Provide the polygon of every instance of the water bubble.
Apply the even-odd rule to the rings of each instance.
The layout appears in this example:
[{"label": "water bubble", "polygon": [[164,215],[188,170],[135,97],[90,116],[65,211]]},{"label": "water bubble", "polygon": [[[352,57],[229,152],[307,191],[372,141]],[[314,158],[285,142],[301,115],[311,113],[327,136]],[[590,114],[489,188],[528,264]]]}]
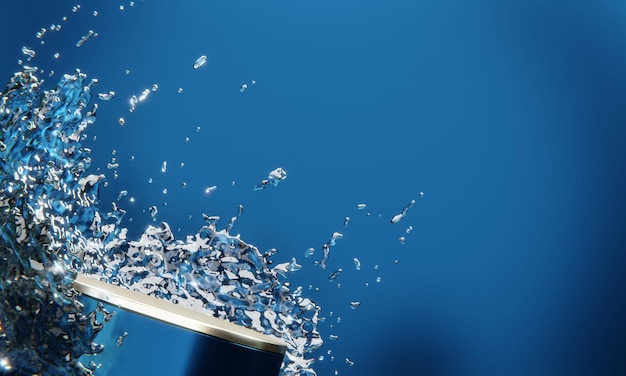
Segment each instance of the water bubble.
[{"label": "water bubble", "polygon": [[413,230],[413,226],[409,226],[405,231],[406,234],[408,234]]},{"label": "water bubble", "polygon": [[54,69],[53,71],[52,69],[49,73],[49,77],[53,77],[55,73]]},{"label": "water bubble", "polygon": [[345,226],[343,227],[347,227],[349,223],[350,219],[350,217],[346,216],[348,217],[345,217],[343,225]]},{"label": "water bubble", "polygon": [[138,101],[138,98],[134,95],[129,99],[129,101],[131,108],[133,108],[137,105]]},{"label": "water bubble", "polygon": [[315,249],[311,247],[306,250],[305,251],[305,257],[308,257],[314,254],[315,250]]},{"label": "water bubble", "polygon": [[396,265],[399,263],[398,259],[395,259],[394,261],[394,265],[395,263]]},{"label": "water bubble", "polygon": [[36,38],[41,39],[45,36],[45,34],[47,31],[47,29],[43,28],[41,28],[36,34]]},{"label": "water bubble", "polygon": [[162,173],[165,173],[167,169],[167,161],[163,161],[162,163],[161,170]]},{"label": "water bubble", "polygon": [[94,11],[93,14],[94,17],[97,17],[98,16],[98,12],[96,11]]},{"label": "water bubble", "polygon": [[205,189],[205,194],[208,194],[216,190],[217,188],[217,186],[213,185],[215,186],[211,186]]},{"label": "water bubble", "polygon": [[60,58],[60,54],[61,53],[57,52],[53,54],[54,59],[58,59]]},{"label": "water bubble", "polygon": [[346,365],[347,363],[350,366],[354,366],[355,362],[354,364],[354,361],[350,360],[349,358],[345,358]]},{"label": "water bubble", "polygon": [[104,101],[108,101],[114,98],[116,94],[114,91],[110,91],[107,93],[99,93],[98,96],[99,99]]},{"label": "water bubble", "polygon": [[181,86],[178,90],[178,93],[181,94],[183,93],[183,89]]},{"label": "water bubble", "polygon": [[251,82],[252,85],[255,85],[256,83],[255,79],[254,81],[253,79]]},{"label": "water bubble", "polygon": [[120,117],[118,121],[121,126],[124,126],[125,125],[125,121],[124,118]]},{"label": "water bubble", "polygon": [[248,85],[244,83],[244,84],[241,85],[239,91],[241,92],[245,92],[247,90],[248,86]]},{"label": "water bubble", "polygon": [[329,334],[329,339],[334,340],[336,340],[340,337],[337,335],[331,334],[330,336]]},{"label": "water bubble", "polygon": [[357,209],[361,210],[366,208],[367,206],[367,205],[363,203],[359,203],[358,205],[357,203]]},{"label": "water bubble", "polygon": [[187,187],[187,183],[186,182],[182,182],[182,187],[185,188]]},{"label": "water bubble", "polygon": [[163,188],[162,192],[163,194],[167,194],[168,192],[167,188]]},{"label": "water bubble", "polygon": [[404,236],[400,236],[402,237],[399,237],[399,242],[403,245],[405,244],[405,240],[406,240]]},{"label": "water bubble", "polygon": [[71,10],[72,10],[72,12],[76,13],[80,7],[80,5],[77,5],[73,6]]},{"label": "water bubble", "polygon": [[419,197],[424,197],[424,192],[420,191],[422,192],[419,192]]},{"label": "water bubble", "polygon": [[107,168],[110,169],[115,169],[119,167],[119,164],[117,163],[107,163]]},{"label": "water bubble", "polygon": [[207,61],[207,56],[203,55],[196,59],[193,65],[193,69],[197,69],[205,65]]},{"label": "water bubble", "polygon": [[134,7],[135,4],[134,1],[131,1],[129,5],[132,7]]},{"label": "water bubble", "polygon": [[125,72],[126,75],[129,75],[130,74],[130,70],[128,69],[126,69]]},{"label": "water bubble", "polygon": [[379,269],[379,265],[377,263],[374,267],[374,270],[378,270]]},{"label": "water bubble", "polygon": [[180,165],[181,168],[185,167],[185,163],[183,162],[181,162]]},{"label": "water bubble", "polygon": [[354,310],[355,309],[359,308],[361,304],[361,302],[357,301],[353,301],[355,302],[350,302],[350,308]]},{"label": "water bubble", "polygon": [[200,132],[201,128],[202,127],[198,126],[196,128],[196,132]]},{"label": "water bubble", "polygon": [[279,167],[269,173],[268,178],[261,181],[260,183],[253,187],[253,190],[261,190],[265,189],[268,185],[272,185],[277,187],[282,180],[286,179],[287,175],[286,171],[280,167]]},{"label": "water bubble", "polygon": [[380,283],[381,281],[381,277],[377,277],[376,280],[376,282]]},{"label": "water bubble", "polygon": [[126,8],[122,5],[120,5],[119,9],[122,11]]},{"label": "water bubble", "polygon": [[151,184],[153,183],[153,179],[151,178],[152,177],[148,178],[148,183]]},{"label": "water bubble", "polygon": [[354,258],[353,260],[355,265],[356,270],[360,270],[361,268],[361,263],[359,259],[358,258]]},{"label": "water bubble", "polygon": [[152,89],[153,92],[158,90],[158,86],[157,84],[153,84]]}]

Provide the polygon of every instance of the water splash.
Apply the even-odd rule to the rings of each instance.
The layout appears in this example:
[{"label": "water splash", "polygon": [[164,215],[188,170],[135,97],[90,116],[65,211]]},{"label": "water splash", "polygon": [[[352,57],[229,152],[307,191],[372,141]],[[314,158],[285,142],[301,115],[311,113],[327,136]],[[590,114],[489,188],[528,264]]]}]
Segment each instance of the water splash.
[{"label": "water splash", "polygon": [[25,69],[12,77],[0,100],[0,124],[3,128],[0,143],[0,216],[4,226],[0,227],[0,256],[4,265],[0,270],[0,349],[5,369],[11,368],[19,373],[54,375],[90,375],[95,367],[82,365],[78,360],[82,355],[100,353],[105,349],[94,342],[99,331],[112,314],[100,306],[91,312],[85,312],[71,286],[76,272],[95,274],[100,279],[198,310],[285,340],[289,346],[282,369],[282,375],[316,375],[306,354],[320,347],[323,342],[317,328],[320,307],[309,299],[301,296],[301,288],[291,293],[289,284],[280,279],[300,268],[295,260],[269,268],[276,250],[262,253],[255,247],[228,233],[234,221],[226,229],[218,230],[216,217],[205,216],[207,224],[185,239],[176,239],[166,222],[151,226],[136,241],[126,239],[127,230],[120,225],[126,212],[114,203],[106,215],[98,210],[98,189],[104,180],[104,175],[88,175],[90,149],[81,146],[82,132],[95,121],[96,107],[86,112],[95,80],[88,81],[84,74],[65,75],[53,90],[43,91],[34,69]]}]

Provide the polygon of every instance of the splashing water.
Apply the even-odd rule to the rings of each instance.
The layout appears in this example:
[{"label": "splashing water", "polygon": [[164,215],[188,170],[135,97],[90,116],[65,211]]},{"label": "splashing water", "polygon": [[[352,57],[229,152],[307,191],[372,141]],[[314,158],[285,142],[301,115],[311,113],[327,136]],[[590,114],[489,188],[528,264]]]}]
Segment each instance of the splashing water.
[{"label": "splashing water", "polygon": [[0,271],[0,367],[23,374],[68,375],[91,375],[94,367],[85,367],[77,360],[83,355],[104,352],[104,347],[94,342],[98,333],[113,314],[100,306],[86,313],[71,285],[77,272],[96,275],[99,279],[198,310],[285,340],[289,346],[281,371],[282,375],[317,375],[305,355],[320,347],[323,342],[317,328],[320,307],[301,295],[301,288],[291,292],[288,284],[280,279],[288,273],[298,270],[296,260],[269,268],[274,252],[262,253],[255,247],[217,227],[215,218],[206,216],[206,225],[183,240],[175,238],[167,223],[151,226],[135,242],[126,238],[127,230],[120,225],[126,211],[116,205],[106,215],[98,210],[98,190],[105,176],[86,174],[90,164],[89,149],[81,146],[83,131],[95,121],[95,109],[85,111],[91,98],[91,87],[98,82],[77,71],[74,75],[65,75],[53,90],[43,91],[35,69],[25,69],[12,77],[0,100],[0,201],[2,222],[0,255],[3,265]]}]

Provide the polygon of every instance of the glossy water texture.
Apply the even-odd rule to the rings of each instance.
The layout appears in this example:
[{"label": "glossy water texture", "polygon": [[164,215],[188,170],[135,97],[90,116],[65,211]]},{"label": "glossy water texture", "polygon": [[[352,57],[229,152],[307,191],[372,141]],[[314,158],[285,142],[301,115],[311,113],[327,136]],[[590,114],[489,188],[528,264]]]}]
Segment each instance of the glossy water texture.
[{"label": "glossy water texture", "polygon": [[4,267],[0,269],[0,331],[2,366],[20,373],[63,374],[91,374],[96,364],[85,367],[77,360],[83,355],[103,352],[103,347],[94,343],[95,336],[112,314],[100,307],[91,313],[84,312],[71,285],[76,272],[94,274],[101,279],[201,311],[285,340],[290,345],[282,369],[282,375],[316,375],[305,355],[323,344],[317,329],[319,306],[301,295],[301,289],[291,292],[288,283],[280,280],[301,267],[294,260],[273,266],[270,258],[275,252],[260,253],[257,248],[228,233],[236,216],[225,230],[217,230],[215,217],[206,216],[206,225],[193,235],[177,241],[166,222],[149,228],[135,242],[126,238],[127,231],[120,226],[126,211],[116,205],[107,214],[98,210],[98,188],[105,176],[88,174],[90,150],[81,146],[84,130],[95,121],[97,105],[88,110],[92,87],[97,81],[89,81],[84,74],[65,75],[54,90],[42,91],[34,68],[24,67],[23,72],[16,73],[3,93],[0,105],[2,131],[1,152],[0,199],[2,220],[0,253]]}]

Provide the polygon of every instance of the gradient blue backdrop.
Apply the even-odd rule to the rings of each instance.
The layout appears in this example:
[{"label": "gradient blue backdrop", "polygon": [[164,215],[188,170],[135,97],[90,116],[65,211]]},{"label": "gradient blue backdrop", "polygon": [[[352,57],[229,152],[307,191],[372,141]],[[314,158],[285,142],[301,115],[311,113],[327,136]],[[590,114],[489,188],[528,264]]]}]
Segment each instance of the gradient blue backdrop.
[{"label": "gradient blue backdrop", "polygon": [[[104,168],[115,148],[120,165],[118,178],[102,191],[104,211],[122,188],[130,193],[120,204],[127,209],[131,234],[136,237],[151,221],[145,210],[152,204],[181,236],[202,226],[201,213],[221,215],[223,227],[241,202],[246,210],[233,231],[261,249],[278,248],[275,263],[297,258],[304,267],[291,281],[322,306],[327,320],[320,328],[324,336],[339,334],[315,354],[326,358],[315,366],[321,376],[337,370],[343,375],[626,375],[625,246],[626,3],[617,0],[337,1],[137,1],[133,8],[126,2],[83,1],[77,14],[70,12],[71,2],[6,0],[0,6],[0,75],[7,81],[25,44],[39,52],[32,64],[59,74],[78,68],[101,81],[96,91],[117,91],[118,97],[101,105],[96,124],[91,130],[94,166]],[[334,230],[346,234],[333,250],[325,272],[302,257],[306,247],[320,248]],[[255,193],[250,188],[279,165],[287,170],[289,178],[278,187]],[[128,98],[157,83],[160,88],[132,113],[128,113]],[[388,220],[421,191],[426,192],[400,224],[392,225]],[[48,32],[45,46],[39,46],[34,32],[53,23],[62,23],[62,32]],[[100,34],[77,49],[73,44],[91,28]],[[193,60],[205,53],[210,62],[199,70],[192,69]],[[333,285],[325,278],[339,266],[345,271]],[[397,241],[409,224],[415,228],[404,246]],[[362,260],[363,270],[353,270],[352,257]],[[367,202],[371,217],[354,207]],[[350,310],[349,301],[362,301],[361,309]],[[204,195],[205,187],[219,185],[215,193]],[[251,87],[244,94],[237,91],[244,81]],[[160,173],[162,160],[168,160],[168,172]],[[116,122],[121,115],[127,120],[123,128]],[[344,364],[347,356],[355,362],[354,368]],[[353,217],[344,232],[344,216]]]}]

